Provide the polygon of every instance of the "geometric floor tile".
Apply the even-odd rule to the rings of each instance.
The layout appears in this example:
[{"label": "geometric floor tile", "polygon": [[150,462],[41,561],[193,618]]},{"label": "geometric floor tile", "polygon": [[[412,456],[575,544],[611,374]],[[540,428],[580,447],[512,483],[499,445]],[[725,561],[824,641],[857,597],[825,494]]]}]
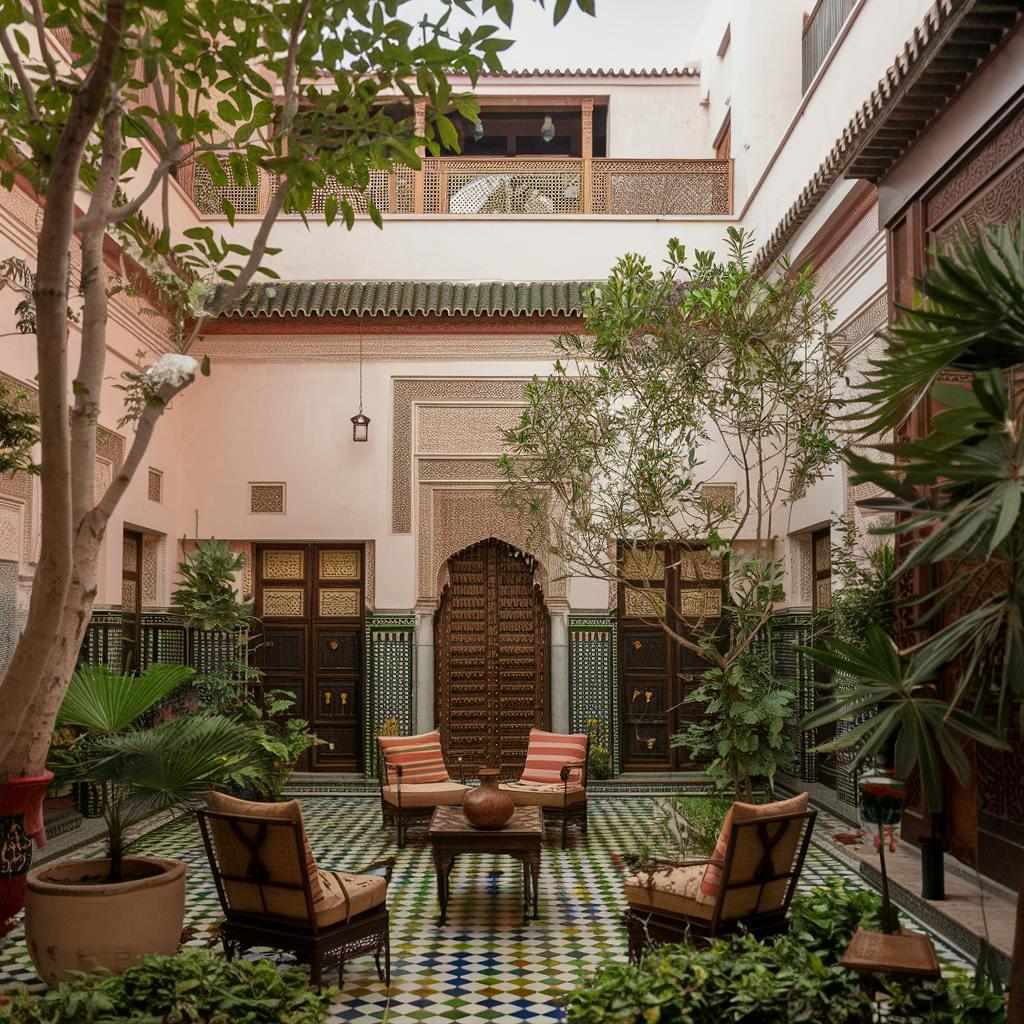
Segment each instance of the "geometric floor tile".
[{"label": "geometric floor tile", "polygon": [[[321,867],[352,870],[394,852],[398,859],[388,897],[391,914],[392,985],[389,991],[378,980],[371,959],[350,962],[345,969],[345,987],[328,1020],[350,1024],[485,1024],[551,1024],[564,1019],[560,1000],[605,961],[625,959],[620,873],[612,858],[632,851],[653,830],[653,800],[640,796],[604,796],[591,798],[589,835],[584,839],[571,835],[569,850],[548,841],[543,850],[539,892],[540,920],[522,924],[520,866],[510,859],[491,855],[460,855],[452,874],[452,894],[446,927],[437,927],[436,889],[429,845],[417,840],[399,852],[381,827],[379,797],[318,796],[301,799],[311,847]],[[210,946],[220,910],[194,818],[185,816],[157,828],[132,843],[132,851],[174,856],[189,864],[186,926],[196,930],[189,945]],[[0,993],[20,984],[39,988],[18,927],[0,944]],[[826,848],[811,846],[800,884],[805,888],[839,877],[852,887],[867,886],[860,876]],[[962,959],[937,939],[940,955],[952,963]]]}]

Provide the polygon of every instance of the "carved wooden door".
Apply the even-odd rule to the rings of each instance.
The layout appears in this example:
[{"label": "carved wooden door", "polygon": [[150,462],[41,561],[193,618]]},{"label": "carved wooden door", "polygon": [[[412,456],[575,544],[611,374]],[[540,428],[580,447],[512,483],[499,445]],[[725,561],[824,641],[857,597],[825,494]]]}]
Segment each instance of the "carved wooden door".
[{"label": "carved wooden door", "polygon": [[678,545],[659,545],[651,549],[621,552],[623,572],[632,585],[619,584],[620,717],[624,769],[628,771],[667,771],[699,768],[685,747],[674,746],[671,739],[687,723],[700,719],[704,706],[685,700],[700,684],[709,663],[699,655],[673,640],[659,623],[666,615],[675,634],[695,639],[724,629],[722,616],[724,585],[722,560],[702,550],[689,551]]},{"label": "carved wooden door", "polygon": [[263,627],[255,658],[264,672],[263,684],[266,689],[287,690],[295,695],[297,714],[308,719],[315,733],[324,741],[307,753],[299,767],[322,771],[351,771],[361,768],[361,711],[364,671],[363,642],[363,551],[360,545],[324,544],[267,544],[256,546],[256,610]]},{"label": "carved wooden door", "polygon": [[534,726],[546,728],[549,720],[549,620],[531,560],[508,545],[492,539],[477,544],[452,557],[448,563],[449,582],[445,588],[435,626],[435,711],[451,766],[461,754],[467,766],[497,765],[510,772],[520,769],[524,761],[529,731]]}]

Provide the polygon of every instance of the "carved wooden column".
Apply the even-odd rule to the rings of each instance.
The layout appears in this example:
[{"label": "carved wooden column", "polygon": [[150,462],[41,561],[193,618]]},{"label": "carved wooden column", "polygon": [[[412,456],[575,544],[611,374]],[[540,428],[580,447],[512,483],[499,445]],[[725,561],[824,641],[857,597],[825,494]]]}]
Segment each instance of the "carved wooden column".
[{"label": "carved wooden column", "polygon": [[[421,161],[421,167],[414,172],[413,189],[413,213],[420,214],[424,213],[424,170],[422,162],[425,158],[425,148],[421,146],[416,149]],[[419,137],[423,137],[425,133],[426,110],[427,100],[423,97],[417,97],[414,101],[414,132]]]},{"label": "carved wooden column", "polygon": [[582,171],[581,176],[581,213],[592,213],[592,176],[593,144],[593,113],[594,103],[593,98],[588,97],[581,100],[581,117],[582,121],[581,140]]}]

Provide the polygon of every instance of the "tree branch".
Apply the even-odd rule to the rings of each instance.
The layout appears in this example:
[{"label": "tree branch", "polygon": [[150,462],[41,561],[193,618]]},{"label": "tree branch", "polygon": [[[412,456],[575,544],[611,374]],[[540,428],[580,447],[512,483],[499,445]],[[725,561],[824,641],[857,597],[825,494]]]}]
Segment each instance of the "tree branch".
[{"label": "tree branch", "polygon": [[6,26],[0,30],[0,44],[11,65],[25,100],[26,106],[30,119],[38,122],[39,116],[35,98],[35,91],[29,79],[22,63],[20,55],[10,39]]},{"label": "tree branch", "polygon": [[52,83],[56,84],[58,77],[57,67],[50,51],[48,42],[46,38],[45,21],[41,4],[41,0],[32,0],[33,18],[35,24],[41,55],[48,71],[49,77]]}]

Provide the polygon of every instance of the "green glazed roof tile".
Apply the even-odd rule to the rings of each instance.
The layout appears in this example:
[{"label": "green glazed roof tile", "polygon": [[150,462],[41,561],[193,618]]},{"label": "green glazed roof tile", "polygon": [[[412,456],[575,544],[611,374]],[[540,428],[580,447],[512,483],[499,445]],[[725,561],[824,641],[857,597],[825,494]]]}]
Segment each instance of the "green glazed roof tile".
[{"label": "green glazed roof tile", "polygon": [[345,316],[432,315],[477,316],[579,315],[586,291],[596,282],[576,281],[516,283],[508,282],[488,282],[470,283],[435,281],[279,281],[251,286],[246,294],[220,316]]}]

